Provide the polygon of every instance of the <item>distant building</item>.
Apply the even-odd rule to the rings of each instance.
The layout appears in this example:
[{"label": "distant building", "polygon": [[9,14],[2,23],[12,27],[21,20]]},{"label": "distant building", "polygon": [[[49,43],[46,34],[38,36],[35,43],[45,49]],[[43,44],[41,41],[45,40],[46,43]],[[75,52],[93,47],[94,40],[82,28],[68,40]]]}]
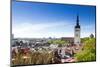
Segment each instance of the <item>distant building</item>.
[{"label": "distant building", "polygon": [[74,44],[79,45],[81,41],[80,40],[80,34],[81,28],[79,24],[79,16],[77,16],[76,24],[75,28],[74,32],[75,30],[74,35]]},{"label": "distant building", "polygon": [[50,48],[58,48],[58,44],[52,44],[51,43]]}]

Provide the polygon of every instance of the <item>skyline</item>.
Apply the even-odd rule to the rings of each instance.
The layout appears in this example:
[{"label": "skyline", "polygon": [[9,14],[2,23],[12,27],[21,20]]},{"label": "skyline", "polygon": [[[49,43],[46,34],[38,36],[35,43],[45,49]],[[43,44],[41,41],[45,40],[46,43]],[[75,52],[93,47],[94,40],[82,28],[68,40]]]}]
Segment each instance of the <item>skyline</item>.
[{"label": "skyline", "polygon": [[43,3],[27,2],[19,2],[13,1],[12,4],[12,32],[14,35],[14,37],[27,38],[32,38],[51,37],[59,38],[60,37],[74,37],[74,28],[76,24],[77,14],[79,15],[79,21],[81,28],[81,37],[88,37],[92,32],[95,36],[95,22],[96,24],[95,20],[96,12],[95,14],[96,9],[95,6],[83,6],[67,4],[59,4],[47,3]]}]

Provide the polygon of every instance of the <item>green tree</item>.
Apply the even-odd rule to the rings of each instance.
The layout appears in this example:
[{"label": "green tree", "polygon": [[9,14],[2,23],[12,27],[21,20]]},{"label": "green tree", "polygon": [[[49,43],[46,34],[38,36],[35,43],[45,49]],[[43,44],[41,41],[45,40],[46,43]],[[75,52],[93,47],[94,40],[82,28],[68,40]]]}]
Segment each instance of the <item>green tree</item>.
[{"label": "green tree", "polygon": [[95,61],[96,59],[96,52],[95,54],[96,50],[96,49],[95,45],[96,46],[95,42],[95,38],[85,38],[83,42],[84,42],[83,45],[84,43],[83,50],[82,49],[79,53],[75,54],[75,56],[79,62],[82,61]]},{"label": "green tree", "polygon": [[54,45],[58,44],[59,46],[63,46],[68,44],[68,41],[60,40],[61,39],[57,40],[51,40],[47,42],[51,44],[56,44]]}]

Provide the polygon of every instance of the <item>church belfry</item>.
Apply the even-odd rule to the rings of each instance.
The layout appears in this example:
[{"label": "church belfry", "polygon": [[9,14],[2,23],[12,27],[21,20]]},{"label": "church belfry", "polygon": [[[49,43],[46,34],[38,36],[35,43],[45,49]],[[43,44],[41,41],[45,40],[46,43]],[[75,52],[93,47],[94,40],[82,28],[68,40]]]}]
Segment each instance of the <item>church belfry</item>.
[{"label": "church belfry", "polygon": [[79,16],[77,14],[76,26],[75,24],[74,35],[74,44],[79,45],[80,45],[80,32],[81,28],[79,22]]}]

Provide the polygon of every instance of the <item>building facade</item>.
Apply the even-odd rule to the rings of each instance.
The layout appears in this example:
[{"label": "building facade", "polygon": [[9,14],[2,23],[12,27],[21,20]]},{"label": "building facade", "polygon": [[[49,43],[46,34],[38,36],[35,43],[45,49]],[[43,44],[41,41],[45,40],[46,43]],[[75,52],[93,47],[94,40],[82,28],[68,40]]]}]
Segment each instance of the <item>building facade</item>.
[{"label": "building facade", "polygon": [[79,22],[79,16],[77,15],[76,25],[74,31],[74,44],[79,45],[80,45],[81,40],[80,37],[81,28]]}]

